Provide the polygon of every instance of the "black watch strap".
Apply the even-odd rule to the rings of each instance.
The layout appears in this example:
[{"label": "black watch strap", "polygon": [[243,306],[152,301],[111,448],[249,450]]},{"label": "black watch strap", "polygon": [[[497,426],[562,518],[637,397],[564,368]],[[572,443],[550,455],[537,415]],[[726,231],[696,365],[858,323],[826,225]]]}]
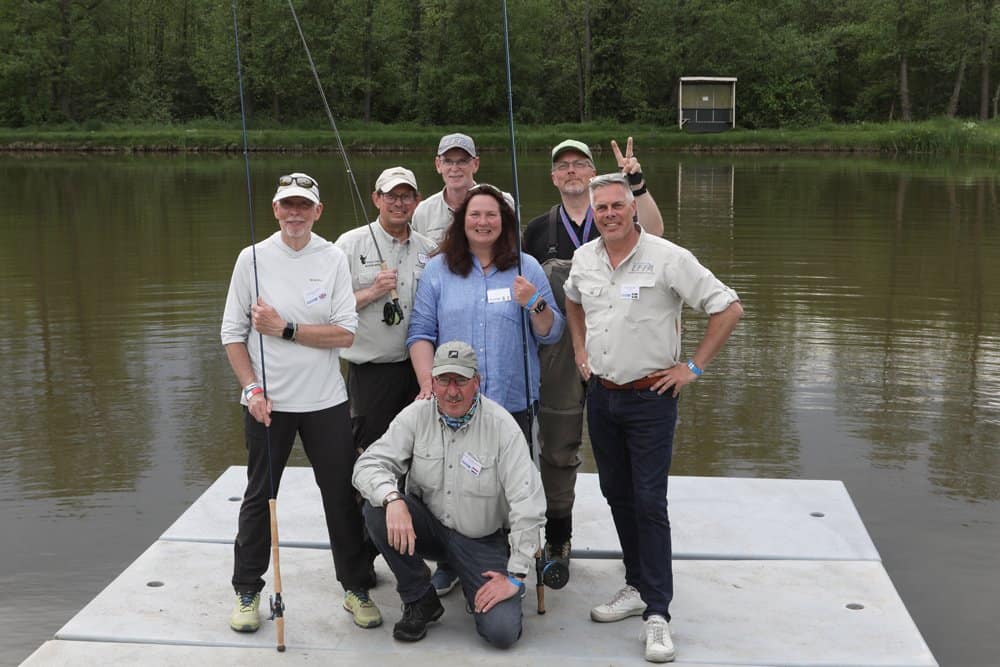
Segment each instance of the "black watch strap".
[{"label": "black watch strap", "polygon": [[534,307],[531,312],[534,314],[539,314],[543,312],[546,308],[547,304],[545,300],[540,298]]}]

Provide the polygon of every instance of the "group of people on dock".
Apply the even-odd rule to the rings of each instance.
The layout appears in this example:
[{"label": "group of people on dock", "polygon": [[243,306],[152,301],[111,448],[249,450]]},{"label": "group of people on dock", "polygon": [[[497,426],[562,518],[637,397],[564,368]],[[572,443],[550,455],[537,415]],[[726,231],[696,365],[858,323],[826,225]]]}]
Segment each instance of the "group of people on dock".
[{"label": "group of people on dock", "polygon": [[[528,223],[521,240],[512,196],[491,185],[474,181],[481,160],[471,136],[450,133],[440,141],[434,163],[445,187],[422,202],[414,173],[401,165],[381,172],[371,195],[378,218],[329,242],[312,231],[324,211],[317,181],[303,172],[280,176],[271,205],[280,230],[238,254],[222,322],[222,343],[240,386],[249,474],[234,547],[232,628],[243,633],[258,630],[260,594],[269,562],[269,499],[275,497],[296,435],[301,439],[321,493],[337,578],[345,592],[343,605],[359,627],[377,627],[383,619],[369,592],[375,585],[374,560],[380,553],[394,575],[404,610],[392,633],[397,640],[418,641],[445,611],[440,600],[459,584],[479,634],[494,647],[509,648],[521,637],[525,580],[537,557],[569,568],[575,481],[580,458],[584,409],[602,491],[611,509],[623,553],[626,585],[589,614],[596,623],[643,616],[646,660],[665,663],[676,655],[669,626],[673,588],[667,488],[679,391],[699,376],[721,349],[743,314],[739,298],[688,251],[662,238],[663,223],[629,139],[624,152],[611,141],[618,170],[599,176],[588,144],[566,139],[551,151],[551,177],[561,201]],[[684,304],[709,314],[706,332],[690,358],[681,355],[681,312]],[[537,416],[538,466],[532,461],[533,423]],[[347,383],[340,373],[340,358],[347,362]]]}]

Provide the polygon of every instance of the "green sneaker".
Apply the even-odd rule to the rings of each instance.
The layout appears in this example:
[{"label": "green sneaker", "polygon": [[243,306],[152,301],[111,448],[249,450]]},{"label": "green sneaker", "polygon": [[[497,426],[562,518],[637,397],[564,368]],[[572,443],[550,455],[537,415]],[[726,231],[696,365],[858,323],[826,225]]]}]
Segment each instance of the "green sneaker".
[{"label": "green sneaker", "polygon": [[230,626],[234,631],[241,632],[256,632],[260,626],[260,622],[258,610],[260,601],[260,593],[242,592],[244,593],[236,593],[236,604],[230,619]]},{"label": "green sneaker", "polygon": [[344,609],[350,612],[353,616],[354,623],[363,628],[373,628],[382,624],[382,618],[379,609],[369,597],[367,591],[361,590],[353,591],[346,591],[343,605]]}]

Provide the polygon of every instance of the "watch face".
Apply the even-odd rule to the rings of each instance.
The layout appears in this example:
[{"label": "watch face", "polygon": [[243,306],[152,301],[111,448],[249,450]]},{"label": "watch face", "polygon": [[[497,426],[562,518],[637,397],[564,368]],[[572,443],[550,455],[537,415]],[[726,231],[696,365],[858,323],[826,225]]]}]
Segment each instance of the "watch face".
[{"label": "watch face", "polygon": [[540,300],[533,310],[534,313],[538,314],[544,311],[547,306],[547,304],[544,300]]}]

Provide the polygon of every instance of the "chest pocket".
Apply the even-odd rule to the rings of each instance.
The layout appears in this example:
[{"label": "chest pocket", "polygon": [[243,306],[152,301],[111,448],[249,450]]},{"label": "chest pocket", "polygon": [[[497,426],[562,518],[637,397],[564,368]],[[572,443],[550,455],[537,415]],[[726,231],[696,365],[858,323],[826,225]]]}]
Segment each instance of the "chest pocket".
[{"label": "chest pocket", "polygon": [[638,299],[630,300],[626,313],[626,319],[633,322],[638,322],[662,316],[662,300],[655,286],[655,274],[649,274],[626,274],[621,282],[623,291],[627,288],[638,289]]},{"label": "chest pocket", "polygon": [[499,492],[498,465],[496,457],[480,458],[481,468],[478,477],[466,470],[461,471],[463,481],[461,486],[464,493],[477,497],[496,497]]},{"label": "chest pocket", "polygon": [[365,264],[367,265],[362,266],[359,272],[358,279],[359,285],[363,287],[371,285],[375,280],[380,270],[379,265]]},{"label": "chest pocket", "polygon": [[444,451],[439,443],[434,443],[419,441],[414,444],[413,458],[408,476],[411,483],[420,488],[429,489],[439,489],[443,487],[444,467]]}]

